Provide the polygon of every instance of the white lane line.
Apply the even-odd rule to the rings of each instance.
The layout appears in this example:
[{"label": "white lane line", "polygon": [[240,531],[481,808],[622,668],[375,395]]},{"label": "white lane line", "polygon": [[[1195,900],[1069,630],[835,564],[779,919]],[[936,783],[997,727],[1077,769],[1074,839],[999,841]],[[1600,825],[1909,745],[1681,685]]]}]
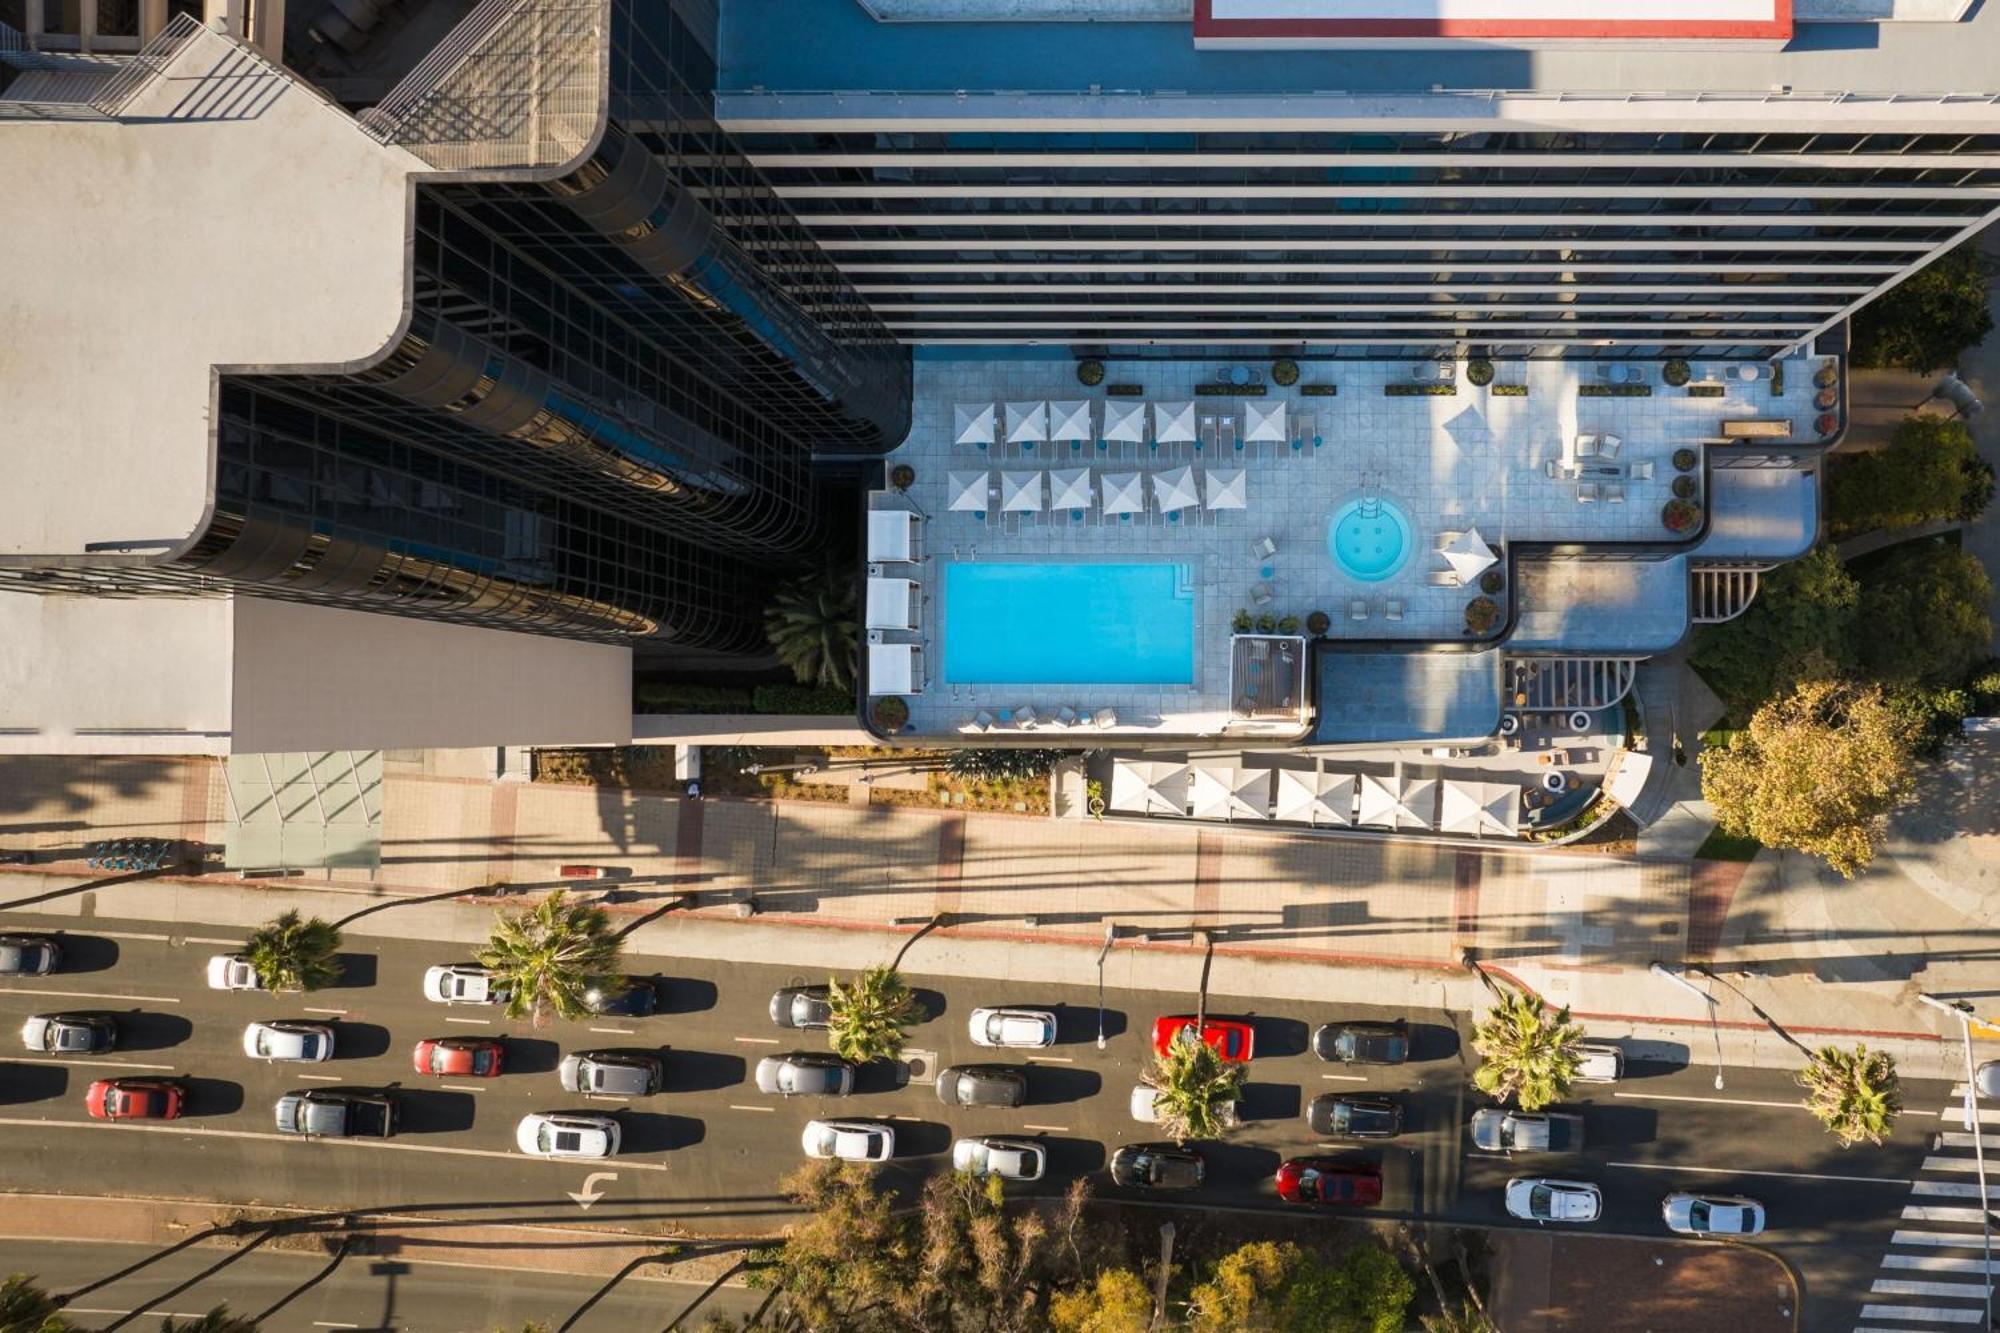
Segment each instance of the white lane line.
[{"label": "white lane line", "polygon": [[53,925],[43,918],[7,923],[8,927],[35,930],[53,930],[112,939],[168,943],[178,938],[182,943],[240,947],[245,943],[242,938],[218,938],[191,936],[173,936],[162,933],[129,932],[101,930],[90,927],[89,918],[67,917],[62,920],[77,922],[77,926]]},{"label": "white lane line", "polygon": [[1075,1059],[1071,1057],[1043,1056],[1028,1057],[1027,1062],[1031,1064],[1040,1063],[1058,1063],[1071,1064],[1075,1063]]},{"label": "white lane line", "polygon": [[338,1083],[343,1081],[343,1076],[320,1074],[302,1073],[295,1076],[300,1080]]},{"label": "white lane line", "polygon": [[2000,1273],[2000,1260],[1990,1261],[1934,1255],[1889,1255],[1882,1261],[1885,1268],[1938,1272],[1987,1273]]},{"label": "white lane line", "polygon": [[128,1061],[69,1058],[47,1058],[7,1055],[0,1060],[39,1065],[58,1066],[81,1066],[120,1069],[136,1069],[166,1071],[175,1069],[176,1065]]},{"label": "white lane line", "polygon": [[[1935,1232],[1908,1230],[1896,1230],[1891,1237],[1891,1244],[1981,1249],[1984,1244],[1980,1233]],[[1976,1212],[1972,1220],[1977,1221]]]},{"label": "white lane line", "polygon": [[1070,1127],[1030,1123],[1024,1122],[1022,1128],[1030,1130],[1045,1132],[1065,1133],[1070,1132]]},{"label": "white lane line", "polygon": [[751,1037],[739,1036],[732,1038],[733,1042],[751,1044],[781,1045],[780,1039],[764,1037]]},{"label": "white lane line", "polygon": [[892,1114],[886,1118],[893,1120],[917,1123],[922,1123],[922,1117],[914,1115],[902,1114]]},{"label": "white lane line", "polygon": [[[1942,1112],[1936,1113],[1944,1119],[1964,1125],[1964,1109],[1961,1101],[1947,1105]],[[2000,1109],[1990,1109],[1982,1107],[1977,1110],[1978,1121],[1982,1124],[2000,1125]]]},{"label": "white lane line", "polygon": [[[1911,1184],[1909,1180],[1901,1178],[1887,1178],[1696,1166],[1668,1163],[1610,1162],[1609,1166],[1633,1169],[1663,1171],[1682,1171],[1731,1176],[1751,1176],[1773,1178],[1900,1186]],[[1917,1189],[1921,1191],[1923,1182],[1917,1182]]]},{"label": "white lane line", "polygon": [[[66,1306],[62,1308],[69,1314],[119,1317],[131,1315],[134,1311],[127,1309],[119,1309]],[[180,1320],[199,1320],[205,1316],[198,1314],[180,1313],[161,1308],[151,1308],[137,1313],[147,1318],[159,1317]]]},{"label": "white lane line", "polygon": [[1968,1132],[1943,1132],[1938,1136],[1943,1146],[1948,1147],[1970,1148],[1974,1147],[1974,1135]]},{"label": "white lane line", "polygon": [[[46,1120],[0,1116],[0,1126],[19,1126],[43,1129],[83,1129],[109,1132],[154,1133],[202,1137],[298,1143],[300,1136],[269,1132],[184,1126],[176,1122],[153,1124],[128,1121],[110,1122],[91,1120]],[[518,1152],[454,1147],[400,1141],[326,1138],[313,1141],[324,1147],[409,1152],[507,1160],[513,1162],[549,1162],[570,1167],[573,1163],[565,1159],[536,1157]],[[669,1164],[642,1162],[622,1156],[617,1159],[617,1169],[669,1171]]]},{"label": "white lane line", "polygon": [[1860,1315],[1863,1320],[1906,1321],[1926,1323],[1944,1323],[1967,1324],[1984,1322],[1984,1310],[1972,1309],[1961,1310],[1932,1307],[1879,1305],[1864,1305]]},{"label": "white lane line", "polygon": [[1687,1095],[1617,1092],[1612,1094],[1617,1099],[1666,1101],[1755,1107],[1804,1111],[1805,1107],[1799,1101],[1770,1101]]},{"label": "white lane line", "polygon": [[479,1085],[466,1085],[440,1084],[439,1087],[445,1090],[450,1090],[466,1092],[480,1092],[486,1089]]},{"label": "white lane line", "polygon": [[[245,940],[240,938],[184,936],[180,937],[184,943],[223,946],[239,948],[245,944]],[[168,939],[172,937],[153,937],[135,936],[135,938],[155,938]]]},{"label": "white lane line", "polygon": [[490,1025],[491,1020],[482,1018],[448,1017],[443,1021],[450,1023],[473,1025]]},{"label": "white lane line", "polygon": [[[1931,1197],[1982,1198],[1978,1182],[1944,1182],[1919,1180],[1914,1183],[1912,1190],[1913,1195]],[[1984,1197],[1987,1204],[2000,1200],[2000,1183],[1987,1186]]]},{"label": "white lane line", "polygon": [[1339,1081],[1364,1083],[1368,1081],[1367,1076],[1360,1076],[1337,1074],[1321,1074],[1320,1079],[1327,1081]]},{"label": "white lane line", "polygon": [[743,1111],[765,1113],[773,1113],[776,1108],[771,1106],[736,1104],[728,1104],[728,1109]]},{"label": "white lane line", "polygon": [[317,1328],[342,1329],[358,1329],[359,1325],[351,1323],[314,1320],[312,1325]]},{"label": "white lane line", "polygon": [[1981,1221],[1981,1210],[1976,1208],[1922,1205],[1909,1205],[1902,1210],[1901,1217],[1907,1221],[1953,1222],[1977,1224]]},{"label": "white lane line", "polygon": [[150,1003],[177,1004],[182,1002],[181,998],[123,993],[107,993],[6,985],[0,993],[13,993],[106,1000],[127,1000]]},{"label": "white lane line", "polygon": [[1952,1298],[1984,1301],[1987,1283],[1975,1281],[1970,1283],[1952,1282],[1931,1282],[1895,1279],[1877,1279],[1870,1288],[1870,1295],[1891,1295]]},{"label": "white lane line", "polygon": [[592,1026],[588,1030],[592,1032],[619,1035],[636,1035],[636,1030],[630,1029]]},{"label": "white lane line", "polygon": [[304,1007],[304,1012],[330,1015],[343,1015],[347,1013],[347,1009],[341,1008]]},{"label": "white lane line", "polygon": [[1978,1171],[1978,1163],[1974,1156],[1957,1157],[1934,1155],[1925,1157],[1920,1167],[1922,1171],[1973,1172]]}]

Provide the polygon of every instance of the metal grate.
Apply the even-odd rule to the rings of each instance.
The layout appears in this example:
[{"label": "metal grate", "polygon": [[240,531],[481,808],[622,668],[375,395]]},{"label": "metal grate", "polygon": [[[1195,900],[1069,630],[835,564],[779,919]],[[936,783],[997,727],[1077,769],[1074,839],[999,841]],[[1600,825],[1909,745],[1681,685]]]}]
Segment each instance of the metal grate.
[{"label": "metal grate", "polygon": [[1704,567],[1692,572],[1692,621],[1701,624],[1722,623],[1741,615],[1754,601],[1760,586],[1760,570],[1753,568]]},{"label": "metal grate", "polygon": [[1520,711],[1595,710],[1617,704],[1628,693],[1635,678],[1637,659],[1617,658],[1567,658],[1541,657],[1508,659],[1506,676],[1510,707]]}]

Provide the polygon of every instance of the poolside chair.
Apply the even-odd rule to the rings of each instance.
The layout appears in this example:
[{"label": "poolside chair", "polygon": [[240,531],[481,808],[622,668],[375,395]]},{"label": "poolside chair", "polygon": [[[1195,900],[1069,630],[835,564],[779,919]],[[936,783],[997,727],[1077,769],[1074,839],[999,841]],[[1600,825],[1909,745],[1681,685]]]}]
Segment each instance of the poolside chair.
[{"label": "poolside chair", "polygon": [[1597,456],[1599,446],[1599,437],[1593,433],[1577,435],[1575,443],[1575,455],[1580,458]]},{"label": "poolside chair", "polygon": [[1647,382],[1648,376],[1644,367],[1636,365],[1629,365],[1622,368],[1620,377],[1623,383],[1638,384]]},{"label": "poolside chair", "polygon": [[1065,728],[1074,726],[1078,720],[1078,715],[1075,709],[1067,705],[1058,707],[1054,720],[1056,725]]},{"label": "poolside chair", "polygon": [[1625,500],[1625,489],[1622,484],[1610,483],[1604,486],[1604,498],[1607,503],[1616,504],[1622,504]]},{"label": "poolside chair", "polygon": [[1599,447],[1599,456],[1609,459],[1615,459],[1622,450],[1622,438],[1607,433],[1601,436]]},{"label": "poolside chair", "polygon": [[1440,571],[1431,571],[1426,578],[1430,586],[1447,587],[1461,587],[1461,581],[1456,571],[1447,569]]},{"label": "poolside chair", "polygon": [[1630,477],[1636,480],[1651,480],[1654,475],[1654,463],[1650,461],[1638,461],[1630,464],[1628,470]]},{"label": "poolside chair", "polygon": [[1573,474],[1573,469],[1559,461],[1551,459],[1545,463],[1545,475],[1552,479],[1566,479]]},{"label": "poolside chair", "polygon": [[1445,530],[1438,533],[1434,544],[1434,549],[1441,552],[1453,545],[1463,537],[1464,533],[1460,531]]},{"label": "poolside chair", "polygon": [[1017,727],[1023,729],[1031,729],[1041,725],[1041,719],[1032,705],[1022,705],[1012,710],[1014,722]]},{"label": "poolside chair", "polygon": [[1096,710],[1091,716],[1092,720],[1097,728],[1106,729],[1116,726],[1118,721],[1116,710],[1109,707],[1103,707]]},{"label": "poolside chair", "polygon": [[1595,379],[1601,383],[1611,383],[1615,381],[1616,368],[1610,362],[1600,361],[1595,364]]},{"label": "poolside chair", "polygon": [[1249,594],[1252,604],[1256,606],[1264,606],[1270,604],[1273,599],[1273,592],[1269,583],[1259,582],[1251,585]]},{"label": "poolside chair", "polygon": [[1217,450],[1225,455],[1234,450],[1240,450],[1242,446],[1238,441],[1236,422],[1233,416],[1225,416],[1219,421]]},{"label": "poolside chair", "polygon": [[1384,604],[1384,610],[1385,618],[1390,621],[1401,621],[1403,617],[1403,602],[1398,599],[1387,599]]},{"label": "poolside chair", "polygon": [[1351,600],[1349,611],[1350,619],[1354,621],[1365,621],[1369,615],[1368,605],[1365,599],[1358,598]]},{"label": "poolside chair", "polygon": [[1269,536],[1265,536],[1252,543],[1252,555],[1260,559],[1268,559],[1274,556],[1277,548],[1273,540]]},{"label": "poolside chair", "polygon": [[1198,453],[1205,449],[1212,450],[1216,447],[1218,423],[1214,416],[1207,416],[1200,419],[1198,430],[1198,437],[1193,446]]},{"label": "poolside chair", "polygon": [[995,724],[995,718],[991,712],[981,708],[974,714],[971,724],[972,729],[983,732],[992,730]]},{"label": "poolside chair", "polygon": [[1579,502],[1585,503],[1596,502],[1599,498],[1600,485],[1595,482],[1580,482],[1577,487],[1577,498]]}]

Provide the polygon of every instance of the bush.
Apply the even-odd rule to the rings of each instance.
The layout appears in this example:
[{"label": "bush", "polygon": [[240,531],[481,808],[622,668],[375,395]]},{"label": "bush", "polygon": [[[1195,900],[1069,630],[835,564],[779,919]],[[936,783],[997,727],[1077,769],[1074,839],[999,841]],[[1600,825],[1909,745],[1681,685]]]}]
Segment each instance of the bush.
[{"label": "bush", "polygon": [[899,491],[907,491],[916,479],[916,473],[914,468],[907,464],[897,464],[891,469],[890,478],[892,486]]},{"label": "bush", "polygon": [[1994,326],[1988,307],[1989,270],[1974,240],[1959,246],[1857,313],[1852,322],[1851,360],[1856,367],[1899,368],[1922,373],[1953,366],[1961,352],[1979,342]]},{"label": "bush", "polygon": [[1671,491],[1673,496],[1683,499],[1693,499],[1696,495],[1698,483],[1692,475],[1683,474],[1675,477],[1671,484]]},{"label": "bush", "polygon": [[1739,723],[1772,698],[1810,675],[1844,675],[1858,663],[1857,624],[1862,590],[1831,547],[1823,545],[1764,576],[1758,597],[1742,615],[1725,623],[1700,628],[1691,661]]},{"label": "bush", "polygon": [[1289,614],[1279,618],[1277,625],[1277,631],[1282,634],[1295,634],[1300,626],[1299,617]]},{"label": "bush", "polygon": [[1973,458],[1966,468],[1964,489],[1956,516],[1960,522],[1972,522],[1991,504],[1995,489],[1995,467],[1982,458]]},{"label": "bush", "polygon": [[1087,359],[1077,363],[1076,374],[1078,382],[1086,386],[1095,386],[1103,382],[1106,374],[1106,367],[1101,360]]},{"label": "bush", "polygon": [[1399,382],[1386,383],[1383,390],[1387,396],[1452,396],[1458,392],[1455,382]]},{"label": "bush", "polygon": [[[1324,636],[1329,629],[1332,622],[1326,612],[1316,610],[1309,613],[1305,622],[1308,633],[1315,637]],[[1996,691],[2000,691],[2000,673],[1996,673],[1995,680]]]},{"label": "bush", "polygon": [[1614,397],[1623,398],[1652,396],[1652,388],[1649,384],[1639,383],[1585,383],[1578,386],[1578,394],[1582,397]]},{"label": "bush", "polygon": [[1245,609],[1238,609],[1232,618],[1231,625],[1232,633],[1243,634],[1251,632],[1254,627],[1254,618],[1250,612]]},{"label": "bush", "polygon": [[1950,546],[1929,545],[1898,552],[1863,576],[1859,623],[1866,628],[1860,639],[1861,660],[1874,678],[1888,685],[1956,686],[1986,657],[1993,633],[1989,612],[1993,587],[1977,558]]},{"label": "bush", "polygon": [[1699,461],[1699,453],[1691,447],[1682,447],[1676,449],[1671,457],[1672,466],[1679,472],[1685,473],[1694,470]]},{"label": "bush", "polygon": [[1978,455],[1969,429],[1959,420],[1933,416],[1911,416],[1898,425],[1885,448],[1837,456],[1828,476],[1827,519],[1832,536],[1839,538],[1874,529],[1910,527],[1937,520],[1976,517],[1991,495],[1991,474]]},{"label": "bush", "polygon": [[1662,370],[1662,379],[1668,386],[1679,387],[1687,385],[1691,378],[1691,366],[1687,360],[1679,358],[1670,358],[1664,364]]},{"label": "bush", "polygon": [[786,683],[758,685],[753,692],[752,703],[754,711],[761,714],[794,715],[830,715],[853,714],[856,701],[850,692],[823,687],[809,687]]},{"label": "bush", "polygon": [[1505,577],[1496,566],[1487,570],[1480,575],[1479,584],[1481,592],[1490,595],[1497,595],[1502,591],[1505,585]]},{"label": "bush", "polygon": [[1988,659],[1981,667],[1976,669],[1967,686],[1973,700],[1975,711],[1982,715],[2000,712],[2000,659]]},{"label": "bush", "polygon": [[1490,360],[1481,358],[1469,361],[1467,365],[1466,377],[1469,383],[1482,388],[1492,383],[1495,373],[1495,368]]},{"label": "bush", "polygon": [[1303,396],[1336,396],[1338,392],[1337,384],[1328,383],[1314,383],[1301,386],[1300,391]]},{"label": "bush", "polygon": [[1688,386],[1686,391],[1689,397],[1711,397],[1718,398],[1726,396],[1727,391],[1726,386],[1718,384],[1695,384]]},{"label": "bush", "polygon": [[1257,615],[1255,625],[1257,632],[1268,635],[1276,632],[1278,623],[1276,618],[1272,613],[1267,612]]},{"label": "bush", "polygon": [[886,733],[895,733],[909,721],[909,710],[906,701],[897,696],[888,696],[876,700],[871,709],[871,718],[878,729]]},{"label": "bush", "polygon": [[1490,391],[1493,396],[1522,397],[1528,396],[1529,390],[1527,384],[1499,384],[1492,386]]},{"label": "bush", "polygon": [[1065,756],[1065,752],[1053,749],[1019,749],[996,747],[954,750],[945,755],[944,770],[954,777],[969,781],[997,781],[1043,779],[1047,777],[1051,768]]},{"label": "bush", "polygon": [[1689,499],[1675,498],[1668,501],[1662,510],[1662,521],[1668,530],[1675,533],[1691,532],[1699,525],[1702,515],[1700,507]]},{"label": "bush", "polygon": [[635,711],[642,713],[745,713],[753,710],[753,695],[749,689],[739,686],[726,686],[692,683],[650,681],[637,683],[634,690]]},{"label": "bush", "polygon": [[1939,758],[1951,740],[1961,734],[1963,719],[1975,713],[1974,697],[1969,690],[1951,687],[1897,686],[1889,689],[1886,696],[1890,709],[1903,719],[1915,739],[1916,753],[1928,758]]},{"label": "bush", "polygon": [[1289,359],[1280,359],[1273,363],[1271,375],[1273,383],[1282,386],[1291,386],[1298,382],[1300,375],[1300,369],[1296,361]]},{"label": "bush", "polygon": [[1468,632],[1475,636],[1484,636],[1493,629],[1499,618],[1499,606],[1489,597],[1477,596],[1468,603],[1465,610],[1465,621]]}]

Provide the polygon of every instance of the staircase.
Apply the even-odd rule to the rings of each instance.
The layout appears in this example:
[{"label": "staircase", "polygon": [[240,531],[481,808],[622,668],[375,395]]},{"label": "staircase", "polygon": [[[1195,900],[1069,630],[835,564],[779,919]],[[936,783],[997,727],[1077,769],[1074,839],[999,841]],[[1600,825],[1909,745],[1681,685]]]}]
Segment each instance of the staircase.
[{"label": "staircase", "polygon": [[1754,600],[1758,591],[1760,571],[1756,568],[1701,567],[1692,571],[1691,618],[1697,624],[1713,624],[1726,622],[1743,613]]},{"label": "staircase", "polygon": [[1595,710],[1618,704],[1631,689],[1639,659],[1621,658],[1520,657],[1506,660],[1507,706],[1518,711],[1540,711]]}]

